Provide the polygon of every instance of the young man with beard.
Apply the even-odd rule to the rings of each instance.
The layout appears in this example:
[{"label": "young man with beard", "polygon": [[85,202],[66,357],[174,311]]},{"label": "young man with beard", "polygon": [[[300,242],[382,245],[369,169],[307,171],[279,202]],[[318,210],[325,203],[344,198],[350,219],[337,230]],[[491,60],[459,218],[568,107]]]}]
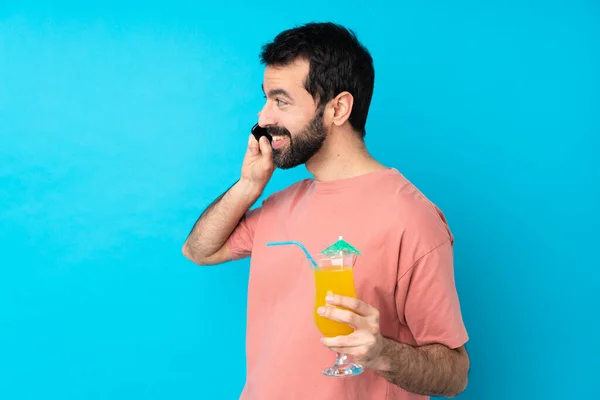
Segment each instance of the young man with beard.
[{"label": "young man with beard", "polygon": [[[282,32],[263,48],[261,57],[265,67],[263,86],[266,100],[258,121],[272,136],[272,146],[264,136],[258,142],[250,135],[240,179],[202,213],[182,248],[186,257],[200,265],[211,265],[252,256],[248,292],[247,331],[247,379],[241,398],[245,400],[426,399],[431,395],[455,396],[465,389],[470,362],[464,346],[467,338],[454,281],[452,235],[440,210],[395,169],[384,167],[369,154],[364,144],[365,126],[374,86],[374,70],[371,56],[350,31],[331,23],[312,23]],[[354,326],[352,335],[322,339],[313,322],[314,278],[304,255],[295,247],[266,248],[266,242],[296,240],[316,255],[341,235],[362,252],[354,267],[355,284],[359,300],[334,295],[327,299],[328,306],[318,310],[322,316]],[[275,168],[290,169],[303,163],[312,176],[268,197],[260,207],[250,210],[263,191]],[[347,354],[366,369],[360,376],[339,379],[322,376],[320,371],[333,363],[333,351]]]}]

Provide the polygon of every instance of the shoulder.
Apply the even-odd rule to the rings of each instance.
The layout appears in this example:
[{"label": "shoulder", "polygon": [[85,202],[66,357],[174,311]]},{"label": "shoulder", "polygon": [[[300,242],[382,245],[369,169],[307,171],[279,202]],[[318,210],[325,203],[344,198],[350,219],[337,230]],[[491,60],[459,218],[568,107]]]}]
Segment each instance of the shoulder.
[{"label": "shoulder", "polygon": [[304,179],[294,183],[283,189],[274,192],[264,199],[262,207],[278,207],[300,197],[304,196],[310,189],[312,183],[312,179]]},{"label": "shoulder", "polygon": [[445,215],[439,207],[425,195],[410,181],[398,172],[390,178],[390,183],[387,187],[389,191],[388,199],[392,202],[388,206],[392,211],[393,220],[402,228],[402,239],[404,244],[414,249],[414,257],[417,258],[446,242],[453,244],[454,239]]}]

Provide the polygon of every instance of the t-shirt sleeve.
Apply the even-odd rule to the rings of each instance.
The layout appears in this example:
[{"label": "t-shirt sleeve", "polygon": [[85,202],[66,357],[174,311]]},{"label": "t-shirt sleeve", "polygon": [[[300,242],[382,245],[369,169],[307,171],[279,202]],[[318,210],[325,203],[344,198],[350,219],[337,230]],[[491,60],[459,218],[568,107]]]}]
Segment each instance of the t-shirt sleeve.
[{"label": "t-shirt sleeve", "polygon": [[404,309],[404,319],[418,346],[437,343],[445,345],[450,348],[458,348],[467,342],[468,336],[463,321],[457,291],[455,286],[452,243],[448,240],[417,260],[411,269],[400,279],[409,279],[406,295],[401,298],[397,296],[396,301],[404,304],[397,304],[399,310]]},{"label": "t-shirt sleeve", "polygon": [[232,260],[237,260],[242,259],[251,255],[256,228],[259,220],[262,209],[263,208],[259,207],[248,211],[247,211],[242,218],[226,242],[231,256]]}]

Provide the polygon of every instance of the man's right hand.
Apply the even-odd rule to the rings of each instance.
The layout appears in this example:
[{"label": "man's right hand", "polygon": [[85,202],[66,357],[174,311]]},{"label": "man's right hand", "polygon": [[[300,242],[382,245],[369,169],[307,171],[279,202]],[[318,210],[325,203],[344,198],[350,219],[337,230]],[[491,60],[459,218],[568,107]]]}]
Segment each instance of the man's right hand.
[{"label": "man's right hand", "polygon": [[262,192],[273,174],[275,167],[273,162],[272,149],[271,145],[266,137],[261,137],[259,143],[251,133],[249,138],[247,151],[243,162],[240,180],[248,184],[256,190]]}]

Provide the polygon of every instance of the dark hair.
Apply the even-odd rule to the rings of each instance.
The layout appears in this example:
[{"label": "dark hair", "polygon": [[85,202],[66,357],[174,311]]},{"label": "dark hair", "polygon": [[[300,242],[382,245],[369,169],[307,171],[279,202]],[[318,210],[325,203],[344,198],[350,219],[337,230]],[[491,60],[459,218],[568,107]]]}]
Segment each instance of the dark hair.
[{"label": "dark hair", "polygon": [[340,93],[346,90],[353,95],[354,102],[349,119],[351,126],[364,137],[366,133],[365,126],[373,92],[374,82],[374,70],[372,58],[368,51],[358,40],[354,32],[342,26],[332,23],[308,23],[282,32],[276,36],[273,41],[264,45],[260,57],[262,63],[269,66],[287,66],[298,58],[308,60],[310,67],[304,86],[321,107]]}]

